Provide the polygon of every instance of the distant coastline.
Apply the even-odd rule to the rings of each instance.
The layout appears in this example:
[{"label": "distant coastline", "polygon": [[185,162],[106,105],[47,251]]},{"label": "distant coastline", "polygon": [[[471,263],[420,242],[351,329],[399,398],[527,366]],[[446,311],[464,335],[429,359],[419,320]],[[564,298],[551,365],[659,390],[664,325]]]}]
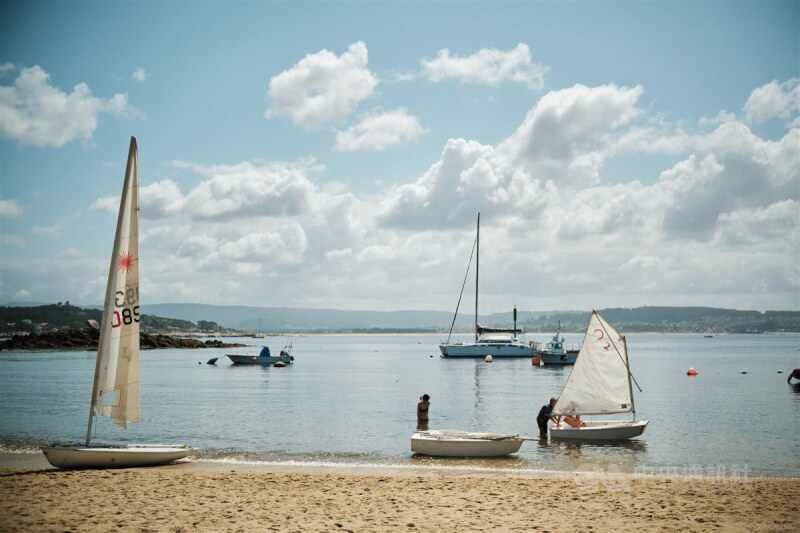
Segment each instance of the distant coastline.
[{"label": "distant coastline", "polygon": [[[17,334],[0,342],[0,351],[96,351],[98,346],[98,332],[90,328],[74,329],[28,334]],[[236,343],[225,343],[217,339],[213,339],[202,341],[196,338],[170,335],[141,333],[141,349],[148,349],[176,348],[185,349],[212,348],[243,347],[247,345]]]},{"label": "distant coastline", "polygon": [[[142,307],[142,331],[151,334],[207,336],[251,336],[255,339],[270,336],[309,334],[345,334],[352,335],[375,334],[414,334],[447,335],[451,328],[458,334],[472,334],[475,316],[463,312],[454,319],[452,313],[437,311],[361,311],[326,309],[280,308],[194,304],[154,304]],[[729,334],[761,334],[769,332],[800,333],[800,311],[751,311],[698,307],[597,308],[614,326],[627,333],[693,333],[710,335]],[[89,321],[101,322],[103,309],[94,306],[82,307],[60,302],[56,304],[31,306],[13,305],[0,306],[0,335],[84,329]],[[562,332],[584,332],[590,311],[554,311],[538,312],[518,310],[516,325],[529,335],[552,335],[559,326]],[[503,313],[482,315],[477,319],[481,325],[506,328],[514,325],[511,311]]]}]

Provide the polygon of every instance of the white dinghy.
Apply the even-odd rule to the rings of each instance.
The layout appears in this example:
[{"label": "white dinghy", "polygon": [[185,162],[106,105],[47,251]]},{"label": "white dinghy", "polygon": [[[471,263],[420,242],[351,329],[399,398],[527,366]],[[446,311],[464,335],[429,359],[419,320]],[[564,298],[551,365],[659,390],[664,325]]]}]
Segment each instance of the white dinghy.
[{"label": "white dinghy", "polygon": [[443,457],[499,457],[516,453],[520,448],[525,439],[517,435],[494,433],[482,433],[451,430],[431,430],[415,432],[411,437],[411,451],[423,455]]},{"label": "white dinghy", "polygon": [[[570,439],[604,441],[618,441],[630,439],[642,435],[649,421],[636,419],[632,386],[633,379],[630,371],[625,337],[621,335],[594,311],[593,312],[578,357],[553,410],[552,415],[565,417],[559,424],[551,428],[551,436],[556,439]],[[574,425],[567,424],[566,417],[579,417],[586,415],[605,415],[632,412],[633,420],[585,421],[572,419]]]},{"label": "white dinghy", "polygon": [[139,422],[139,363],[140,341],[138,224],[138,153],[136,141],[132,136],[130,146],[106,291],[86,437],[85,446],[61,446],[41,447],[51,465],[62,468],[97,468],[149,466],[169,463],[186,457],[192,450],[184,445],[89,446],[95,413],[112,418],[117,425],[126,428],[128,423]]}]

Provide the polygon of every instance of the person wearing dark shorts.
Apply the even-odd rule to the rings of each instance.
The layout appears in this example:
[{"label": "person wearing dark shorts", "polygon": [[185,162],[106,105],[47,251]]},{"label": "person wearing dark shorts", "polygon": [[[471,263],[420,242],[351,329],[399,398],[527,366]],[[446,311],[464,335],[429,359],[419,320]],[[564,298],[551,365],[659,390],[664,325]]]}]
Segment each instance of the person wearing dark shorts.
[{"label": "person wearing dark shorts", "polygon": [[548,425],[548,421],[552,420],[555,422],[552,412],[557,400],[556,398],[551,398],[549,404],[542,406],[539,412],[536,420],[539,428],[541,438],[547,438]]}]

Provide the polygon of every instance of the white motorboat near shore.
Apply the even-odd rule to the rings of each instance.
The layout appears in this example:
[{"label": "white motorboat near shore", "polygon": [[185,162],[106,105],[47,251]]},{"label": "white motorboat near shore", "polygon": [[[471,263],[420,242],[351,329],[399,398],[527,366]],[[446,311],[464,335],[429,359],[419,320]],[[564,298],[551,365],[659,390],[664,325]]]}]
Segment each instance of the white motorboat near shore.
[{"label": "white motorboat near shore", "polygon": [[470,432],[454,430],[430,430],[414,432],[411,437],[411,451],[423,455],[441,457],[500,457],[516,453],[520,448],[525,439],[516,435],[509,434]]}]

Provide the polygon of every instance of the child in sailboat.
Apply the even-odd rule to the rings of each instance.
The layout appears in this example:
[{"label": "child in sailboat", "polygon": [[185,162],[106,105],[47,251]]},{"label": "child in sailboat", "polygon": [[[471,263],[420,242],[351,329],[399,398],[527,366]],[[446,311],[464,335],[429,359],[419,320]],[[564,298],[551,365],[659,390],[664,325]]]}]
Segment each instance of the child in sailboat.
[{"label": "child in sailboat", "polygon": [[564,415],[564,422],[572,427],[585,427],[586,423],[581,420],[580,415],[574,416],[568,415]]}]

